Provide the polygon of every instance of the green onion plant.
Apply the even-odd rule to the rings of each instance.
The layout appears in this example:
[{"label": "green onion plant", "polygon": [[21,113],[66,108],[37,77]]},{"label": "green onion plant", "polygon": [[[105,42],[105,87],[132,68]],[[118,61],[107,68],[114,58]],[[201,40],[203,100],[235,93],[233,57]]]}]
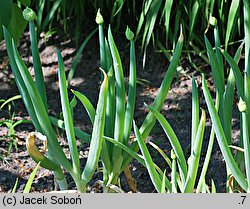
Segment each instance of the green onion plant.
[{"label": "green onion plant", "polygon": [[[192,128],[190,144],[190,155],[188,158],[184,154],[184,150],[181,145],[179,140],[171,126],[164,116],[158,111],[153,107],[146,104],[145,105],[158,121],[162,127],[167,136],[172,148],[171,153],[171,157],[169,157],[156,145],[152,142],[149,142],[162,156],[165,160],[167,164],[170,169],[171,175],[171,180],[166,175],[166,168],[163,172],[159,167],[155,165],[140,132],[135,123],[134,124],[134,129],[137,140],[144,158],[147,169],[149,173],[150,177],[157,192],[163,193],[167,192],[174,193],[181,192],[185,193],[198,192],[210,192],[209,188],[205,180],[206,172],[205,170],[200,174],[200,178],[198,178],[198,170],[200,163],[201,153],[204,136],[206,117],[205,111],[202,109],[202,114],[199,120],[199,110],[198,91],[196,83],[193,77],[192,82]],[[207,155],[205,161],[209,161],[211,156]],[[201,188],[195,190],[196,186],[198,186],[201,185]],[[215,187],[212,184],[213,191]]]},{"label": "green onion plant", "polygon": [[[250,15],[249,4],[247,1],[243,1],[245,38],[244,42],[245,56],[245,71],[243,76],[238,65],[242,47],[243,49],[243,44],[239,47],[233,59],[226,50],[221,49],[219,44],[216,44],[215,52],[212,48],[211,45],[205,36],[205,40],[212,68],[216,93],[216,100],[219,104],[215,105],[209,92],[204,75],[202,81],[203,91],[211,118],[214,132],[226,163],[228,177],[233,177],[240,187],[240,188],[235,187],[230,180],[227,182],[227,186],[228,191],[234,191],[236,190],[249,192],[249,148],[250,150],[249,141],[249,117],[248,112],[249,108],[249,66],[248,68],[249,59],[248,55],[249,51],[249,38],[250,32],[248,22]],[[236,85],[238,100],[238,106],[240,117],[240,138],[238,147],[232,146],[232,113],[234,90]],[[227,85],[224,87],[224,74],[222,57],[223,55],[231,68],[229,71],[228,76]],[[232,149],[236,149],[236,154],[234,154]]]},{"label": "green onion plant", "polygon": [[[108,37],[105,39],[103,24],[104,23],[103,18],[99,10],[97,14],[96,22],[99,24],[99,36],[100,52],[101,66],[108,75],[109,83],[107,99],[106,120],[105,128],[104,132],[106,141],[104,142],[101,156],[101,160],[103,164],[103,181],[106,188],[113,184],[119,184],[119,177],[128,165],[134,156],[131,155],[124,147],[130,148],[130,152],[136,153],[140,150],[137,141],[130,142],[130,137],[135,106],[136,88],[136,64],[135,51],[134,34],[128,27],[126,31],[126,36],[130,43],[130,67],[128,89],[125,88],[125,85],[122,62],[111,31],[111,27],[108,28]],[[155,100],[153,105],[155,109],[160,110],[164,102],[172,81],[174,77],[181,52],[183,43],[183,36],[182,32],[178,41],[172,61],[161,85],[160,90]],[[149,113],[144,122],[140,130],[144,140],[148,136],[156,121],[152,113]],[[94,113],[94,108],[86,98],[77,92],[73,92],[81,101],[88,113],[92,122],[92,120]]]},{"label": "green onion plant", "polygon": [[[68,188],[67,182],[64,174],[62,168],[68,171],[74,180],[79,192],[85,192],[87,184],[96,170],[101,151],[104,131],[106,102],[107,98],[108,78],[104,72],[104,79],[101,86],[94,122],[90,146],[89,156],[83,170],[80,169],[79,152],[77,148],[72,116],[72,112],[70,106],[67,89],[67,85],[65,71],[62,57],[59,51],[57,49],[58,63],[59,68],[58,70],[59,84],[61,99],[62,110],[64,119],[64,125],[71,155],[71,160],[68,159],[58,141],[50,120],[47,109],[46,100],[44,96],[45,90],[38,85],[40,77],[34,82],[28,70],[18,52],[16,45],[7,29],[3,27],[4,34],[8,55],[17,86],[21,95],[27,110],[31,118],[36,130],[47,138],[48,148],[46,153],[47,157],[37,149],[36,146],[32,146],[28,147],[29,152],[33,159],[37,162],[41,161],[41,166],[50,170],[53,171],[61,190],[64,190]],[[41,71],[39,57],[33,61],[38,63],[33,67],[38,66]],[[32,47],[36,48],[35,53],[38,52],[37,47],[32,44]],[[41,72],[35,70],[36,74]],[[32,14],[30,9],[28,14]],[[32,35],[31,39],[35,40]]]},{"label": "green onion plant", "polygon": [[[101,67],[107,73],[109,82],[107,97],[106,118],[104,142],[102,148],[101,159],[103,166],[103,177],[104,191],[109,191],[110,186],[115,184],[119,186],[119,176],[124,170],[128,171],[127,166],[134,157],[145,166],[145,162],[137,155],[139,148],[137,141],[130,141],[130,137],[132,126],[133,117],[135,105],[136,89],[136,66],[135,51],[134,34],[128,27],[126,31],[126,36],[130,43],[130,68],[128,88],[126,91],[125,86],[122,62],[111,31],[111,26],[108,30],[108,37],[105,38],[103,25],[104,21],[99,9],[96,20],[99,26],[99,36]],[[159,93],[156,98],[153,106],[158,110],[160,110],[164,102],[172,81],[174,77],[181,52],[183,43],[183,36],[181,32],[172,61],[161,85]],[[73,90],[74,95],[80,100],[87,112],[92,123],[96,112],[93,106],[86,96],[79,92]],[[152,113],[149,113],[144,122],[140,130],[143,136],[143,139],[146,139],[154,125],[156,120]],[[89,134],[82,131],[76,128],[74,128],[76,134],[79,138],[83,138],[87,143]],[[54,118],[53,121],[54,124],[60,125],[60,128],[65,129],[65,121],[59,121]]]}]

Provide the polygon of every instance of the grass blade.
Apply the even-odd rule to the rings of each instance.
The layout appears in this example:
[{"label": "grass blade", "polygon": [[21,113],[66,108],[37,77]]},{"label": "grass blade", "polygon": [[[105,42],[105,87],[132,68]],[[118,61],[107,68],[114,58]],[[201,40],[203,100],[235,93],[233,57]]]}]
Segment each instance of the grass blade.
[{"label": "grass blade", "polygon": [[244,190],[247,191],[248,186],[244,176],[241,172],[236,163],[228,146],[227,140],[224,133],[218,114],[214,105],[213,102],[212,98],[207,87],[204,75],[203,76],[202,82],[203,90],[203,91],[205,98],[214,128],[218,143],[222,152],[222,153],[227,165],[237,181]]},{"label": "grass blade", "polygon": [[152,142],[150,140],[148,143],[155,149],[159,152],[159,153],[164,159],[167,163],[171,170],[172,167],[172,164],[170,159],[169,158],[162,149]]},{"label": "grass blade", "polygon": [[16,181],[11,193],[16,193],[17,186],[18,184],[18,178],[17,176]]},{"label": "grass blade", "polygon": [[[158,93],[154,102],[153,105],[154,108],[159,111],[161,108],[164,102],[169,89],[173,79],[176,73],[177,66],[179,61],[182,49],[184,38],[182,32],[181,32],[173,57],[166,73],[163,80]],[[154,125],[156,120],[152,113],[150,112],[145,119],[141,127],[140,128],[140,132],[141,132],[144,139],[148,136],[149,132],[151,131]]]},{"label": "grass blade", "polygon": [[49,12],[41,25],[40,29],[39,27],[38,30],[38,34],[39,34],[44,31],[50,21],[53,17],[58,8],[62,1],[63,0],[55,0],[57,1],[53,1],[53,5],[51,9],[50,8]]},{"label": "grass blade", "polygon": [[220,95],[224,95],[223,94],[225,90],[224,83],[224,73],[221,69],[217,58],[215,53],[209,41],[205,35],[205,42],[208,55],[211,64],[212,70],[212,71],[214,79],[214,83],[217,90],[219,91]]},{"label": "grass blade", "polygon": [[117,146],[130,155],[140,163],[144,166],[146,167],[145,160],[138,154],[130,149],[125,145],[109,137],[105,136],[104,135],[104,139],[112,143],[116,146]]},{"label": "grass blade", "polygon": [[223,72],[220,74],[222,74],[224,78],[224,67],[223,58],[219,48],[221,47],[221,43],[220,39],[219,30],[217,25],[215,25],[214,32],[215,48],[215,53],[217,58],[219,69],[216,69],[220,72]]},{"label": "grass blade", "polygon": [[[209,143],[208,145],[206,154],[202,169],[198,183],[196,190],[196,193],[200,193],[201,192],[204,185],[206,185],[205,177],[207,172],[208,168],[212,153],[215,138],[215,134],[213,124],[211,130],[210,134]],[[219,93],[218,95],[217,93],[216,98],[215,107],[217,112],[218,112],[220,99]]]},{"label": "grass blade", "polygon": [[22,98],[21,95],[18,95],[14,96],[10,98],[3,102],[1,106],[0,105],[0,109],[1,109],[7,104],[11,102]]},{"label": "grass blade", "polygon": [[173,3],[173,0],[166,0],[164,8],[165,18],[164,22],[166,34],[166,46],[168,46],[167,42],[168,43],[169,30],[170,26],[169,28],[170,16]]},{"label": "grass blade", "polygon": [[94,124],[95,114],[96,114],[95,110],[93,106],[87,97],[81,93],[77,91],[73,90],[71,90],[76,97],[80,100],[84,107],[87,112],[88,115],[90,119],[92,124]]},{"label": "grass blade", "polygon": [[85,47],[94,34],[96,33],[97,29],[96,29],[92,31],[87,37],[81,45],[77,52],[77,53],[72,64],[72,66],[68,74],[67,80],[69,84],[74,76],[77,65],[78,64],[82,53]]},{"label": "grass blade", "polygon": [[143,68],[145,67],[146,57],[147,46],[149,45],[150,40],[152,36],[153,30],[155,26],[157,16],[160,8],[162,4],[162,0],[157,0],[159,1],[153,1],[150,7],[150,9],[147,16],[146,20],[145,27],[142,40],[142,50],[144,47],[143,60]]},{"label": "grass blade", "polygon": [[189,25],[189,40],[191,40],[194,33],[194,31],[193,31],[197,17],[198,11],[200,7],[200,1],[196,0],[193,4],[191,11]]},{"label": "grass blade", "polygon": [[159,192],[163,191],[161,190],[162,186],[162,182],[154,166],[154,164],[149,152],[143,139],[140,133],[138,128],[134,121],[134,131],[140,147],[142,153],[144,157],[145,163],[151,179],[157,191]]},{"label": "grass blade", "polygon": [[173,150],[171,150],[172,165],[171,176],[172,191],[173,193],[177,193],[177,175],[178,177],[177,170],[176,159],[176,155],[175,155]]},{"label": "grass blade", "polygon": [[243,139],[244,149],[244,153],[246,173],[246,177],[248,184],[248,193],[250,190],[250,146],[249,139],[248,122],[247,116],[245,111],[243,111],[242,114],[242,125]]},{"label": "grass blade", "polygon": [[[250,12],[249,1],[243,0],[243,4],[244,20],[244,30],[245,34],[244,38],[245,42],[245,70],[244,87],[244,91],[245,89],[244,96],[244,100],[246,103],[247,108],[246,112],[248,121],[250,117],[250,28],[249,24],[250,20]],[[250,122],[248,125],[248,132],[250,132]]]},{"label": "grass blade", "polygon": [[143,8],[141,13],[140,16],[137,28],[136,35],[136,40],[140,32],[143,25],[144,21],[149,9],[151,4],[152,4],[152,0],[148,0],[150,1],[144,1],[143,4],[142,8]]},{"label": "grass blade", "polygon": [[[74,126],[74,130],[76,137],[77,137],[81,139],[85,142],[89,144],[91,139],[91,135],[86,133],[75,127]],[[64,121],[51,116],[49,116],[49,119],[51,123],[55,126],[59,127],[61,129],[65,130],[65,125]]]},{"label": "grass blade", "polygon": [[116,114],[115,127],[114,138],[118,141],[122,142],[123,140],[124,119],[125,117],[125,92],[124,77],[123,72],[122,65],[119,53],[114,41],[111,30],[110,26],[109,28],[108,33],[108,40],[113,60],[114,72],[115,72],[116,88],[116,99],[117,97],[116,104]]},{"label": "grass blade", "polygon": [[73,165],[73,169],[76,174],[81,172],[80,171],[80,164],[78,151],[77,149],[75,136],[74,129],[73,120],[70,107],[67,89],[67,84],[64,66],[62,57],[58,49],[56,49],[58,60],[58,67],[59,65],[58,71],[59,85],[61,100],[62,110],[64,119],[65,127],[66,134],[68,142],[71,155],[71,157]]},{"label": "grass blade", "polygon": [[166,193],[165,187],[166,181],[166,170],[165,168],[163,175],[162,183],[161,188],[161,193]]},{"label": "grass blade", "polygon": [[244,81],[239,68],[236,61],[224,50],[222,48],[221,51],[224,56],[231,67],[233,71],[236,82],[236,84],[238,92],[238,97],[244,98]]},{"label": "grass blade", "polygon": [[43,0],[39,1],[39,3],[37,7],[38,8],[39,8],[37,11],[37,28],[40,28],[41,26],[42,21],[42,17],[44,9],[44,8],[46,1],[47,0]]},{"label": "grass blade", "polygon": [[[106,117],[105,134],[107,136],[113,137],[114,136],[115,118],[116,107],[115,102],[116,104],[115,95],[115,83],[114,72],[113,68],[112,57],[108,43],[106,39],[105,38],[105,43],[106,55],[108,70],[109,68],[108,74],[109,84],[108,88],[107,105]],[[110,155],[112,151],[112,150],[110,147]]]},{"label": "grass blade", "polygon": [[103,143],[104,129],[105,122],[106,106],[107,99],[108,83],[108,78],[104,71],[103,70],[104,75],[104,79],[100,89],[99,97],[96,112],[96,114],[93,127],[93,131],[90,146],[89,153],[85,167],[82,173],[82,180],[87,184],[92,177],[96,169],[99,159],[100,156]]},{"label": "grass blade", "polygon": [[228,45],[230,38],[232,29],[236,20],[236,18],[237,10],[239,9],[240,1],[238,0],[232,0],[230,7],[228,18],[227,26],[226,29],[225,46],[225,50],[227,50]]},{"label": "grass blade", "polygon": [[[111,29],[109,26],[108,33],[108,40],[113,60],[114,71],[115,75],[116,87],[116,113],[115,120],[114,139],[116,140],[123,143],[124,130],[125,110],[125,91],[124,78],[122,65],[119,53],[114,41]],[[113,171],[115,175],[119,174],[122,161],[122,154],[121,156],[122,151],[119,147],[114,147],[112,155],[113,159],[113,166],[114,170]]]},{"label": "grass blade", "polygon": [[[223,96],[223,107],[224,105],[223,112],[223,128],[227,139],[232,139],[232,119],[233,101],[234,96],[235,82],[236,84],[234,73],[232,69],[232,67],[229,72],[229,75],[227,80],[227,84],[225,92]],[[238,48],[234,57],[235,62],[238,63],[241,55],[242,47],[243,49],[243,44],[241,44],[239,48]]]},{"label": "grass blade", "polygon": [[212,179],[212,184],[211,182],[212,186],[211,185],[212,188],[211,193],[216,193],[216,189],[214,181]]},{"label": "grass blade", "polygon": [[178,139],[169,123],[168,122],[164,117],[162,114],[161,114],[154,108],[145,104],[148,109],[149,109],[159,122],[162,127],[164,131],[168,137],[175,154],[176,154],[177,158],[178,165],[180,166],[180,170],[182,181],[184,184],[187,174],[187,167],[185,158],[182,147],[181,146]]},{"label": "grass blade", "polygon": [[192,124],[191,141],[191,149],[192,151],[195,143],[195,139],[196,137],[199,124],[199,106],[198,95],[198,91],[196,83],[194,77],[192,79]]},{"label": "grass blade", "polygon": [[40,161],[32,172],[26,185],[24,189],[23,193],[29,193],[34,179],[37,171],[40,165]]},{"label": "grass blade", "polygon": [[191,152],[190,161],[188,170],[187,179],[184,190],[184,192],[191,193],[193,192],[197,175],[198,168],[201,154],[201,151],[204,134],[205,127],[206,117],[205,111],[202,109],[202,113],[199,126],[198,128],[194,146],[192,151],[191,149]]}]

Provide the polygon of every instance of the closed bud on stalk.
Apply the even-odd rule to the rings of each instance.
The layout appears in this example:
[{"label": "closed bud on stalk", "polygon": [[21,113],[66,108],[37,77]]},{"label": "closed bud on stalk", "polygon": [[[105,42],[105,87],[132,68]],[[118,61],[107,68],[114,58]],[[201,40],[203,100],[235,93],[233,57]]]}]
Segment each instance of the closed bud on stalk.
[{"label": "closed bud on stalk", "polygon": [[32,9],[27,7],[23,12],[23,16],[26,21],[32,21],[36,19],[37,18],[36,14]]},{"label": "closed bud on stalk", "polygon": [[245,112],[246,110],[246,104],[241,97],[240,100],[238,104],[238,108],[240,112]]},{"label": "closed bud on stalk", "polygon": [[105,23],[104,22],[103,16],[102,16],[99,8],[97,12],[96,19],[95,20],[98,25]]},{"label": "closed bud on stalk", "polygon": [[173,148],[171,151],[171,159],[174,159],[172,160],[176,159],[176,153],[175,155]]},{"label": "closed bud on stalk", "polygon": [[125,31],[126,38],[129,40],[132,40],[134,38],[134,34],[127,25],[126,33]]},{"label": "closed bud on stalk", "polygon": [[210,15],[209,22],[212,26],[216,26],[217,24],[217,19],[214,17]]}]

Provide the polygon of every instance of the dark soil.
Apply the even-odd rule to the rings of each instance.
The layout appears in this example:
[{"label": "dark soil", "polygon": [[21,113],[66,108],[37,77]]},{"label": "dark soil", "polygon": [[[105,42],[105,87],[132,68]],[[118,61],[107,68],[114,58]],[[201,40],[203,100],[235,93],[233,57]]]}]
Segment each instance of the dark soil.
[{"label": "dark soil", "polygon": [[[5,126],[0,127],[0,153],[3,157],[0,161],[0,192],[9,192],[13,187],[17,177],[19,180],[17,192],[22,192],[31,172],[35,168],[36,164],[29,156],[26,150],[25,143],[25,139],[30,132],[35,130],[31,124],[21,124],[15,128],[15,136],[11,137],[7,137],[9,129]],[[186,156],[189,157],[189,149],[191,130],[191,81],[190,77],[193,73],[199,84],[201,79],[200,74],[194,70],[186,60],[182,59],[180,63],[183,67],[185,73],[179,73],[169,92],[163,107],[162,112],[172,126],[186,151]],[[67,72],[69,71],[76,52],[74,45],[74,41],[67,37],[52,36],[45,44],[43,39],[40,39],[39,45],[41,58],[45,77],[49,109],[50,114],[58,117],[61,111],[58,87],[57,68],[57,60],[55,47],[59,48],[62,54]],[[140,49],[137,49],[137,77],[149,81],[138,84],[137,93],[137,98],[135,114],[135,121],[139,127],[147,114],[147,111],[143,103],[152,104],[169,64],[162,53],[157,53],[151,48],[149,48],[147,57],[146,68],[142,69]],[[99,58],[98,38],[96,34],[85,48],[70,87],[83,93],[95,104],[97,99],[100,85]],[[9,65],[4,42],[2,41],[0,45],[0,99],[6,99],[19,94]],[[218,192],[224,192],[226,178],[225,165],[217,144],[215,143],[211,160],[207,176],[207,182],[210,186],[213,178]],[[133,178],[137,181],[137,188],[139,192],[156,192],[152,184],[146,169],[139,164],[136,160],[133,160],[130,166]],[[38,169],[31,191],[40,192],[55,191],[55,186],[53,176],[51,172],[42,168]],[[30,119],[21,100],[16,100],[10,111],[6,107],[0,111],[0,120],[3,121],[10,118],[9,113],[14,113],[14,120],[16,121],[24,118]],[[148,139],[159,145],[169,156],[170,153],[170,146],[167,138],[160,126],[156,124]],[[87,131],[91,130],[91,125],[86,113],[80,104],[77,104],[74,115],[75,124],[83,130]],[[33,76],[31,53],[29,47],[29,37],[27,32],[20,41],[19,50]],[[124,67],[125,77],[128,73],[129,59],[129,49],[126,41],[120,37],[116,37]],[[211,124],[208,118],[207,123],[202,154],[202,160],[204,159],[206,152]],[[149,147],[156,164],[163,168],[167,166],[165,162],[156,151]],[[126,192],[130,191],[123,173],[121,176],[121,183],[122,189]],[[95,181],[103,179],[99,172],[90,183],[91,188]],[[17,142],[17,151],[13,145],[8,156],[8,146],[15,141]],[[72,179],[68,176],[70,189],[76,189]],[[61,143],[67,148],[63,133],[60,137]],[[196,59],[197,64],[207,70],[207,66],[203,65],[199,59]],[[85,161],[84,154],[87,149],[86,145],[85,148],[81,151],[82,161]],[[207,107],[201,102],[202,109]],[[234,138],[237,138],[237,131],[235,131]],[[201,93],[201,101],[203,101]]]}]

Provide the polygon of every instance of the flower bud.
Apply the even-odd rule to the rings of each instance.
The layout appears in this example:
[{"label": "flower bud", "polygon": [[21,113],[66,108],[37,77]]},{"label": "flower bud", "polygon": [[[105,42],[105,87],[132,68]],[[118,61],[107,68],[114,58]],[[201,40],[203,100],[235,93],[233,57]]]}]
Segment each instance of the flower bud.
[{"label": "flower bud", "polygon": [[26,21],[32,21],[36,19],[37,18],[36,14],[32,9],[27,7],[23,12],[23,16]]},{"label": "flower bud", "polygon": [[172,160],[176,159],[176,153],[175,155],[173,148],[171,151],[171,158]]},{"label": "flower bud", "polygon": [[240,112],[245,112],[246,110],[246,104],[241,97],[240,100],[238,104],[238,108]]},{"label": "flower bud", "polygon": [[104,21],[103,17],[100,12],[100,9],[98,9],[95,21],[97,21],[95,22],[99,25],[104,23]]},{"label": "flower bud", "polygon": [[132,40],[134,38],[134,34],[127,25],[126,33],[125,31],[126,38],[129,40]]},{"label": "flower bud", "polygon": [[212,26],[216,26],[217,24],[217,19],[214,17],[210,15],[209,22]]}]

